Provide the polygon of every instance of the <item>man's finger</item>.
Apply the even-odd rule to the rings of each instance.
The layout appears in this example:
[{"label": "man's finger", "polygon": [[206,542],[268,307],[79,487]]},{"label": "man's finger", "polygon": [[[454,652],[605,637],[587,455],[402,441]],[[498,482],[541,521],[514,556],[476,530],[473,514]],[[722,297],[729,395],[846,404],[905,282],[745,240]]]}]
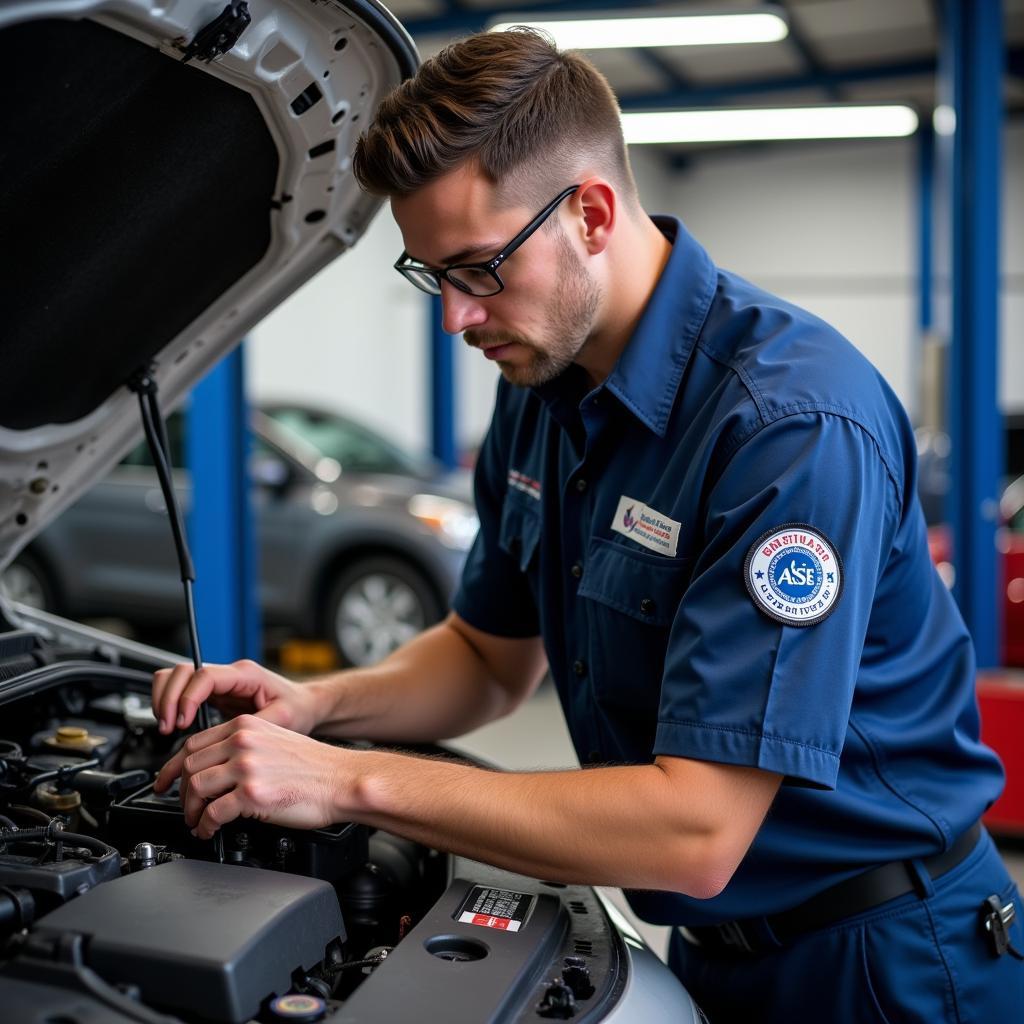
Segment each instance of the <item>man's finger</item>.
[{"label": "man's finger", "polygon": [[181,775],[182,763],[187,755],[182,748],[171,757],[160,770],[154,783],[154,793],[160,793],[167,789],[175,779]]},{"label": "man's finger", "polygon": [[236,788],[207,804],[198,824],[193,831],[201,839],[210,839],[222,825],[234,820],[242,814],[244,809],[241,799]]},{"label": "man's finger", "polygon": [[199,708],[212,694],[230,692],[236,685],[230,666],[216,665],[206,665],[193,673],[177,695],[177,713],[176,722],[178,728],[187,728],[193,723]]},{"label": "man's finger", "polygon": [[173,730],[177,714],[177,697],[195,671],[191,664],[178,664],[170,670],[160,670],[154,675],[153,710],[159,724],[159,732],[167,734]]},{"label": "man's finger", "polygon": [[230,765],[221,763],[189,776],[182,786],[182,805],[186,822],[191,828],[197,825],[208,802],[216,799],[232,789],[235,783]]},{"label": "man's finger", "polygon": [[211,697],[230,696],[246,701],[246,706],[251,709],[255,703],[259,707],[260,697],[259,683],[244,670],[248,663],[243,661],[227,665],[206,665],[192,675],[178,697],[178,727],[186,728],[192,723],[202,703]]},{"label": "man's finger", "polygon": [[233,719],[203,732],[192,735],[161,769],[154,783],[154,791],[159,793],[169,787],[176,777],[181,775],[183,762],[187,757],[223,740],[235,731],[237,719]]},{"label": "man's finger", "polygon": [[155,717],[159,720],[159,710],[161,706],[161,700],[163,691],[167,681],[173,669],[167,668],[155,670],[151,693],[151,706]]}]

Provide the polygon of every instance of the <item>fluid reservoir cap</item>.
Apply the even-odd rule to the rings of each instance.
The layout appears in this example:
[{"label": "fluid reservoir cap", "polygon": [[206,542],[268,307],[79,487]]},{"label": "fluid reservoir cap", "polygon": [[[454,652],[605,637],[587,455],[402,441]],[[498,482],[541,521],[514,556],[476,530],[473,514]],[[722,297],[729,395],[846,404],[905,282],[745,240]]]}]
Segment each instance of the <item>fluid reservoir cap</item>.
[{"label": "fluid reservoir cap", "polygon": [[54,734],[42,738],[43,743],[50,748],[61,750],[72,750],[84,753],[90,753],[108,742],[105,736],[91,735],[87,729],[79,726],[59,726]]},{"label": "fluid reservoir cap", "polygon": [[74,811],[82,805],[82,797],[78,791],[72,790],[61,792],[57,785],[51,782],[38,785],[34,791],[33,798],[36,805],[44,810],[52,812],[63,812]]},{"label": "fluid reservoir cap", "polygon": [[323,999],[314,996],[302,994],[289,994],[271,1001],[269,1009],[276,1018],[293,1022],[313,1022],[321,1020],[326,1013],[327,1005]]}]

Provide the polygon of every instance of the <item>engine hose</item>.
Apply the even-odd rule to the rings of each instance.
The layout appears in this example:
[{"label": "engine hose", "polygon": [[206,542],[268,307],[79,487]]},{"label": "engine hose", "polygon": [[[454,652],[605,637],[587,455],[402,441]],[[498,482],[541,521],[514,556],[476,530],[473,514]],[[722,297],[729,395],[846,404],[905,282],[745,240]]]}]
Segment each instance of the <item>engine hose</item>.
[{"label": "engine hose", "polygon": [[86,849],[98,856],[117,854],[117,850],[96,838],[63,830],[58,823],[52,822],[49,826],[21,829],[15,828],[11,829],[7,828],[0,829],[0,843],[5,843],[12,840],[20,842],[36,840],[42,840]]}]

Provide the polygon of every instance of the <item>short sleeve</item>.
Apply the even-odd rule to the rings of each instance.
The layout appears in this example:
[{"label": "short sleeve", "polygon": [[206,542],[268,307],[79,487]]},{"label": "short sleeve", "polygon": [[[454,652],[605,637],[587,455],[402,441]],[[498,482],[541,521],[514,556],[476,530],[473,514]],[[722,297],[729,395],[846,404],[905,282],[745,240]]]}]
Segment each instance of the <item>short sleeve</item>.
[{"label": "short sleeve", "polygon": [[[704,545],[672,625],[663,678],[654,753],[756,767],[785,775],[787,783],[834,789],[877,582],[886,562],[899,517],[898,491],[872,438],[856,421],[828,413],[799,413],[765,425],[737,449],[709,490],[702,525]],[[808,625],[790,625],[776,620],[746,585],[746,562],[764,536],[791,524],[802,524],[824,539],[842,560],[842,588],[827,617]]]},{"label": "short sleeve", "polygon": [[[474,493],[480,528],[466,561],[459,586],[452,602],[452,609],[471,626],[494,635],[506,637],[531,637],[540,634],[538,611],[525,573],[510,541],[518,545],[523,538],[507,536],[519,524],[521,532],[526,514],[515,516],[506,512],[507,492],[507,463],[502,396],[504,381],[499,386],[494,414],[479,453],[474,476]],[[532,542],[535,546],[539,529],[539,509],[530,509],[533,519]]]}]

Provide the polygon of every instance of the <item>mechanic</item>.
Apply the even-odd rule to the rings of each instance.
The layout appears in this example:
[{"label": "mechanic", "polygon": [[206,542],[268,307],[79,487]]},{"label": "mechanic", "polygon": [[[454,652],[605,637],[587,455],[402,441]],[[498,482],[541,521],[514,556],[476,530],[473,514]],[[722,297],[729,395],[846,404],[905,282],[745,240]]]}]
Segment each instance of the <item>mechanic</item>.
[{"label": "mechanic", "polygon": [[[670,964],[712,1020],[945,1021],[1023,1019],[1022,922],[1002,923],[1020,898],[979,818],[1001,791],[1001,766],[979,739],[972,644],[952,599],[931,565],[917,496],[914,435],[898,400],[868,362],[826,323],[718,268],[676,218],[646,216],[639,204],[612,91],[590,62],[527,31],[472,36],[447,48],[385,99],[358,145],[353,169],[365,190],[388,197],[406,247],[395,267],[413,283],[443,299],[445,325],[501,368],[495,408],[475,473],[480,529],[449,617],[379,664],[298,685],[252,663],[158,671],[152,701],[163,733],[189,726],[206,698],[238,716],[190,738],[157,777],[162,791],[180,774],[186,819],[201,838],[241,815],[304,828],[352,819],[537,878],[623,887],[641,918],[673,927]],[[453,737],[515,709],[549,668],[583,769],[508,773],[385,750],[342,749],[308,737],[368,738],[394,745]]]}]

